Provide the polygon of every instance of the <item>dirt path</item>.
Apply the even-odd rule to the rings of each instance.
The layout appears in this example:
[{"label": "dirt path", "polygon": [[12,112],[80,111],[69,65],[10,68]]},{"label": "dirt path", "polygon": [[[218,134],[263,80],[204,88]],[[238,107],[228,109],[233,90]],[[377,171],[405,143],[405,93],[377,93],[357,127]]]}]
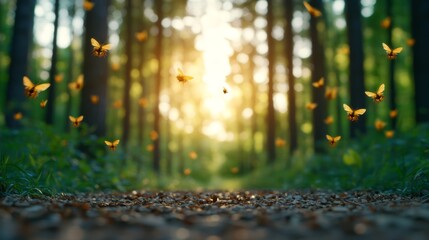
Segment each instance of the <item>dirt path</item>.
[{"label": "dirt path", "polygon": [[17,239],[156,239],[206,239],[210,240],[225,239],[404,239],[429,239],[429,205],[424,199],[382,194],[373,192],[349,192],[343,193],[309,192],[248,191],[243,192],[208,191],[204,192],[135,192],[127,194],[106,194],[64,195],[45,199],[14,196],[0,197],[0,240]]}]

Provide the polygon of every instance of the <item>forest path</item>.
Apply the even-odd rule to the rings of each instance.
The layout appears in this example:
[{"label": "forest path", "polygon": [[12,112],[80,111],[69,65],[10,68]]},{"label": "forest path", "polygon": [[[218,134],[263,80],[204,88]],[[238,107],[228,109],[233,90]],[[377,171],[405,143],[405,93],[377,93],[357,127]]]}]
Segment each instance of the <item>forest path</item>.
[{"label": "forest path", "polygon": [[17,239],[211,239],[346,239],[429,239],[429,199],[374,192],[350,192],[336,193],[319,191],[311,192],[253,191],[232,192],[222,191],[208,191],[196,192],[175,191],[171,192],[136,192],[124,194],[91,194],[63,195],[52,197],[35,198],[12,195],[0,198],[0,240]]}]

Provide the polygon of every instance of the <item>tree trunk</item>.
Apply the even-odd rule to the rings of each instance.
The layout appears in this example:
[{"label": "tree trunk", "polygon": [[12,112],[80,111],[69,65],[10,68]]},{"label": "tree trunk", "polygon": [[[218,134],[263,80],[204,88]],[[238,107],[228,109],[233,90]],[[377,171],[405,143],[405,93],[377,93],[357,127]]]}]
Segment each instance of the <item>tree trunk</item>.
[{"label": "tree trunk", "polygon": [[[364,84],[364,75],[363,62],[364,58],[363,51],[363,41],[361,21],[361,6],[360,1],[354,0],[356,1],[345,1],[345,9],[347,25],[347,32],[350,50],[349,57],[350,58],[349,65],[350,72],[349,77],[350,82],[349,87],[350,102],[349,106],[355,109],[365,108],[366,104],[364,92],[365,91]],[[364,133],[366,130],[366,119],[364,115],[356,122],[350,123],[350,137],[352,138],[356,137],[358,133]],[[347,116],[345,112],[343,116]]]},{"label": "tree trunk", "polygon": [[267,161],[269,164],[273,164],[275,160],[276,155],[275,148],[275,114],[273,98],[274,92],[274,63],[275,57],[274,40],[272,36],[273,22],[273,0],[268,0],[267,23],[267,32],[268,54],[268,104],[266,120],[267,132],[266,141]]},{"label": "tree trunk", "polygon": [[[69,12],[70,19],[69,26],[71,34],[71,44],[68,49],[69,53],[68,59],[67,78],[66,76],[67,81],[67,85],[73,81],[75,76],[74,71],[75,73],[75,68],[74,64],[75,60],[75,50],[73,44],[73,43],[75,39],[75,32],[73,26],[73,21],[75,16],[76,10],[76,4],[73,2],[68,10]],[[72,105],[72,97],[71,90],[67,87],[66,89],[68,97],[68,100],[66,104],[66,114],[63,121],[65,121],[65,130],[69,132],[71,126],[68,113],[71,113]]]},{"label": "tree trunk", "polygon": [[163,17],[163,2],[164,1],[160,0],[155,2],[156,13],[158,17],[156,24],[158,31],[157,40],[155,48],[155,55],[158,61],[158,67],[155,80],[155,93],[154,116],[154,129],[158,134],[159,137],[153,141],[154,150],[153,151],[153,169],[158,175],[160,172],[160,140],[161,136],[160,129],[160,109],[159,111],[160,96],[162,77],[162,52],[163,32],[163,28],[161,24]]},{"label": "tree trunk", "polygon": [[125,80],[124,85],[123,102],[124,112],[125,112],[122,124],[123,135],[122,136],[122,141],[125,148],[126,149],[129,137],[130,123],[130,113],[131,115],[130,106],[130,99],[131,77],[132,63],[133,55],[132,57],[133,35],[133,21],[132,17],[133,7],[132,0],[126,0],[126,37],[125,52],[127,59],[125,69],[125,77],[124,75]]},{"label": "tree trunk", "polygon": [[[327,102],[324,96],[325,90],[325,86],[327,82],[325,71],[325,61],[324,46],[320,38],[318,28],[320,18],[311,17],[310,24],[310,36],[312,43],[312,53],[311,57],[312,67],[312,74],[311,78],[312,82],[318,81],[321,77],[325,77],[325,85],[319,88],[315,88],[310,85],[312,92],[312,101],[317,103],[317,107],[313,111],[312,123],[313,127],[313,133],[314,149],[316,153],[324,152],[325,148],[323,143],[322,145],[322,141],[324,141],[326,133],[326,126],[324,123],[324,119],[327,114]],[[312,0],[311,5],[323,12],[323,6],[321,0]]]},{"label": "tree trunk", "polygon": [[[140,42],[139,43],[139,49],[138,51],[139,53],[138,57],[139,61],[138,66],[139,64],[140,78],[140,84],[142,88],[142,91],[140,99],[146,99],[147,102],[147,84],[145,84],[144,74],[145,50],[145,46],[144,42],[146,41],[142,41]],[[139,146],[143,146],[144,142],[145,124],[145,105],[140,105],[139,103],[138,112],[138,144]],[[145,21],[144,14],[140,14],[139,23],[140,27],[140,31],[145,29]],[[141,2],[139,11],[144,13],[144,4],[145,3]]]},{"label": "tree trunk", "polygon": [[[395,74],[395,60],[390,60],[389,63],[389,105],[391,110],[396,109],[397,109],[396,99],[396,95]],[[392,12],[393,4],[392,0],[387,0],[386,5],[387,17],[390,17],[391,22],[387,30],[388,32],[388,46],[393,47],[392,35],[393,25],[395,18],[393,18]],[[396,127],[397,118],[390,118],[392,130],[393,129],[397,128]]]},{"label": "tree trunk", "polygon": [[427,95],[427,92],[429,88],[429,71],[427,71],[427,57],[429,53],[429,45],[427,44],[429,41],[429,31],[426,29],[429,24],[429,1],[419,0],[411,0],[412,34],[415,40],[415,44],[413,48],[413,64],[414,80],[415,102],[414,100],[415,108],[415,115],[416,123],[420,123],[429,122],[429,99]]},{"label": "tree trunk", "polygon": [[[286,23],[285,30],[285,36],[284,40],[285,48],[285,56],[286,60],[287,76],[288,90],[287,94],[288,104],[288,115],[289,137],[289,154],[292,155],[298,148],[297,132],[296,113],[296,103],[294,85],[295,87],[295,78],[293,74],[293,50],[294,46],[293,37],[292,21],[293,17],[293,0],[284,0],[284,11]],[[290,164],[290,161],[287,163]]]},{"label": "tree trunk", "polygon": [[[100,137],[105,136],[106,130],[107,93],[108,65],[107,57],[101,57],[92,56],[91,54],[93,47],[91,46],[90,39],[94,38],[101,43],[107,43],[108,39],[107,25],[109,0],[94,0],[95,6],[91,11],[86,11],[84,24],[85,30],[83,51],[84,49],[83,71],[85,82],[85,86],[82,88],[80,105],[81,113],[84,117],[84,121],[91,127],[95,128],[95,134]],[[90,96],[94,94],[99,96],[99,102],[95,109],[91,103]]]},{"label": "tree trunk", "polygon": [[10,128],[17,128],[21,127],[20,122],[14,120],[13,116],[15,112],[24,112],[23,106],[25,99],[23,83],[22,82],[23,76],[27,74],[27,70],[29,59],[29,54],[30,48],[33,38],[34,10],[36,4],[36,0],[17,0],[16,2],[15,19],[11,42],[10,54],[9,77],[7,84],[6,99],[6,125]]},{"label": "tree trunk", "polygon": [[54,27],[52,47],[51,68],[49,73],[50,83],[50,88],[48,94],[48,101],[46,115],[46,123],[51,125],[54,124],[55,113],[55,109],[56,101],[55,102],[56,94],[56,84],[55,77],[57,73],[57,48],[58,50],[57,44],[59,17],[59,0],[55,0],[54,9],[55,20],[54,21]]}]

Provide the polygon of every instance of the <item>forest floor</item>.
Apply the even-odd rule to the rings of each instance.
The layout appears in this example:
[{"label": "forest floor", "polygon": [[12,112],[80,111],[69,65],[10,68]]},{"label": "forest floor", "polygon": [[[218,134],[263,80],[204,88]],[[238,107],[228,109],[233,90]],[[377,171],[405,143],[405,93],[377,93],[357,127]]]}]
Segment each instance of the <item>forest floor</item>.
[{"label": "forest floor", "polygon": [[64,194],[52,197],[24,197],[16,195],[9,195],[0,198],[0,240],[17,239],[177,239],[205,239],[209,240],[228,239],[429,239],[429,202],[427,198],[406,196],[365,191],[336,193],[323,191],[286,192],[280,191],[248,191],[238,192],[216,191],[173,191],[171,192],[138,192],[115,194],[84,194],[70,195]]}]

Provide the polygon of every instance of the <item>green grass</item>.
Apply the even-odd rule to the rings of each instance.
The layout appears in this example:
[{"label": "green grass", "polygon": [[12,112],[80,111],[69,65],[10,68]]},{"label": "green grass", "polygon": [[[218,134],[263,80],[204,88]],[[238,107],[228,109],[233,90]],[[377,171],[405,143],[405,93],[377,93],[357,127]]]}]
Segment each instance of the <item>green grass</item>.
[{"label": "green grass", "polygon": [[[50,195],[65,192],[124,191],[139,189],[229,189],[327,189],[336,191],[351,190],[376,190],[409,193],[419,193],[429,189],[429,125],[422,126],[406,133],[396,133],[394,138],[386,139],[382,133],[373,132],[352,141],[341,140],[336,148],[327,147],[327,154],[306,157],[300,152],[290,159],[280,159],[272,166],[259,165],[253,172],[232,174],[230,168],[239,164],[234,161],[234,154],[230,154],[229,158],[217,172],[210,171],[197,160],[192,162],[192,173],[189,177],[178,174],[169,177],[164,173],[159,176],[150,171],[150,158],[128,160],[121,148],[114,152],[108,150],[103,144],[103,139],[99,139],[90,134],[84,127],[82,131],[73,131],[69,134],[58,135],[49,126],[38,125],[31,129],[13,130],[1,130],[0,135],[0,195],[15,193],[26,195]],[[139,161],[144,161],[143,169],[139,170]],[[127,164],[123,165],[125,158]]]}]

